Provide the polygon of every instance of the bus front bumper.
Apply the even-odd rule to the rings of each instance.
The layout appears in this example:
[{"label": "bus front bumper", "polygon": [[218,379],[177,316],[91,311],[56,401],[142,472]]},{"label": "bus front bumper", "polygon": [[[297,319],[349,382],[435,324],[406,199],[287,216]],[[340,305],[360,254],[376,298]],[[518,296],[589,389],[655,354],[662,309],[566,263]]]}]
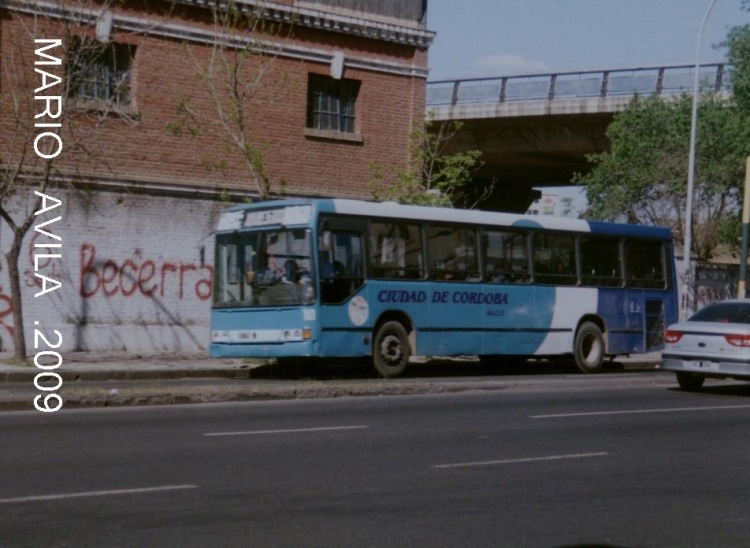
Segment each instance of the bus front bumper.
[{"label": "bus front bumper", "polygon": [[312,341],[301,341],[297,342],[288,342],[279,344],[231,343],[211,343],[209,349],[211,358],[267,358],[290,357],[309,357],[315,355],[315,343]]}]

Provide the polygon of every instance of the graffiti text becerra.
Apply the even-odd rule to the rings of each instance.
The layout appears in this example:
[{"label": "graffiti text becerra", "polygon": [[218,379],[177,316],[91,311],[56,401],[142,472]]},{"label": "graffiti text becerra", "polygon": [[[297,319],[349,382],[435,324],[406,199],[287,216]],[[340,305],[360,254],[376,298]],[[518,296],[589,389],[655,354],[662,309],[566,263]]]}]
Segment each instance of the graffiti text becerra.
[{"label": "graffiti text becerra", "polygon": [[176,296],[182,301],[191,285],[196,296],[202,300],[210,299],[212,292],[213,267],[206,265],[197,265],[192,263],[129,259],[121,260],[97,258],[97,248],[91,244],[83,244],[80,249],[81,274],[80,279],[80,295],[84,298],[91,298],[98,294],[108,298],[119,294],[125,297],[140,295],[150,298]]}]

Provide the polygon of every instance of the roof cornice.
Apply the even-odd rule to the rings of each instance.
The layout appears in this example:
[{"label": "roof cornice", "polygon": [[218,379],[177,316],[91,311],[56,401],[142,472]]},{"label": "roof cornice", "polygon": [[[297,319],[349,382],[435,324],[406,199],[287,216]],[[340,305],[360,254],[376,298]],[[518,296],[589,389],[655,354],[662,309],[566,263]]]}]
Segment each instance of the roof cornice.
[{"label": "roof cornice", "polygon": [[[246,35],[239,33],[218,36],[211,30],[173,22],[160,22],[141,17],[114,12],[112,20],[113,27],[128,32],[139,33],[213,45],[217,42],[231,47],[257,49],[267,54],[329,64],[333,61],[335,53],[329,50],[279,41],[263,40],[254,40]],[[53,1],[38,0],[34,2],[18,0],[0,0],[0,7],[19,12],[59,19],[74,18],[84,24],[95,26],[98,19],[102,17],[104,11],[84,9],[62,6]],[[414,64],[377,58],[370,56],[353,55],[345,58],[344,63],[346,67],[426,79],[428,74],[428,69]],[[175,0],[185,4],[193,3],[207,8],[212,0]]]},{"label": "roof cornice", "polygon": [[[324,30],[413,46],[427,48],[431,45],[435,36],[434,32],[418,28],[355,17],[314,9],[292,6],[259,0],[238,0],[236,3],[242,12],[261,14],[264,19],[311,28]],[[226,5],[227,1],[217,0],[175,0],[179,4],[206,8],[221,7]]]}]

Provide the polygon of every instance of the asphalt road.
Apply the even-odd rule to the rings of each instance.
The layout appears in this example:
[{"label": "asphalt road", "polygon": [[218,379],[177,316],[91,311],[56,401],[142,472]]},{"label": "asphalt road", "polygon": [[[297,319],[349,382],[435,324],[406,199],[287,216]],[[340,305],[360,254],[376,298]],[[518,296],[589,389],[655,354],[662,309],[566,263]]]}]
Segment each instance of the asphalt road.
[{"label": "asphalt road", "polygon": [[750,494],[747,477],[750,462],[750,385],[726,383],[694,395],[659,385],[619,386],[615,375],[612,384],[551,389],[517,390],[451,395],[260,402],[193,406],[68,410],[49,416],[30,411],[0,415],[0,546],[210,546],[566,546],[584,544],[619,546],[745,546],[750,535]]}]

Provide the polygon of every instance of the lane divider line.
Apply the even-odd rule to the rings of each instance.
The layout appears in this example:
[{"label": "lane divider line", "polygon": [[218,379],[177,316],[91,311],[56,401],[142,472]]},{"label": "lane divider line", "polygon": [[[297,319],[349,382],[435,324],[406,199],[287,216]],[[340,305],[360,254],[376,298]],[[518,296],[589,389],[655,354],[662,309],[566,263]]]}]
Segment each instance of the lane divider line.
[{"label": "lane divider line", "polygon": [[491,466],[524,463],[528,463],[574,459],[590,458],[608,456],[607,452],[595,452],[593,453],[588,453],[561,455],[557,455],[542,457],[531,457],[502,460],[484,461],[435,465],[431,468],[439,469],[462,468],[472,467]]},{"label": "lane divider line", "polygon": [[0,499],[0,504],[53,501],[68,499],[92,497],[113,496],[150,493],[191,489],[197,489],[198,485],[174,485],[170,486],[163,486],[143,488],[94,491],[62,494],[40,495],[36,496],[18,497]]},{"label": "lane divider line", "polygon": [[643,409],[639,410],[604,411],[596,412],[584,412],[540,415],[533,415],[528,418],[535,419],[562,418],[616,415],[662,413],[684,412],[705,411],[720,410],[743,409],[750,408],[750,405],[733,405],[729,406],[712,406],[694,407],[672,408]]},{"label": "lane divider line", "polygon": [[302,433],[328,431],[364,429],[369,427],[365,425],[354,425],[352,426],[343,426],[323,427],[311,428],[289,429],[267,430],[244,431],[224,432],[218,432],[204,433],[203,435],[208,437],[229,436],[256,435],[282,434],[291,433]]}]

